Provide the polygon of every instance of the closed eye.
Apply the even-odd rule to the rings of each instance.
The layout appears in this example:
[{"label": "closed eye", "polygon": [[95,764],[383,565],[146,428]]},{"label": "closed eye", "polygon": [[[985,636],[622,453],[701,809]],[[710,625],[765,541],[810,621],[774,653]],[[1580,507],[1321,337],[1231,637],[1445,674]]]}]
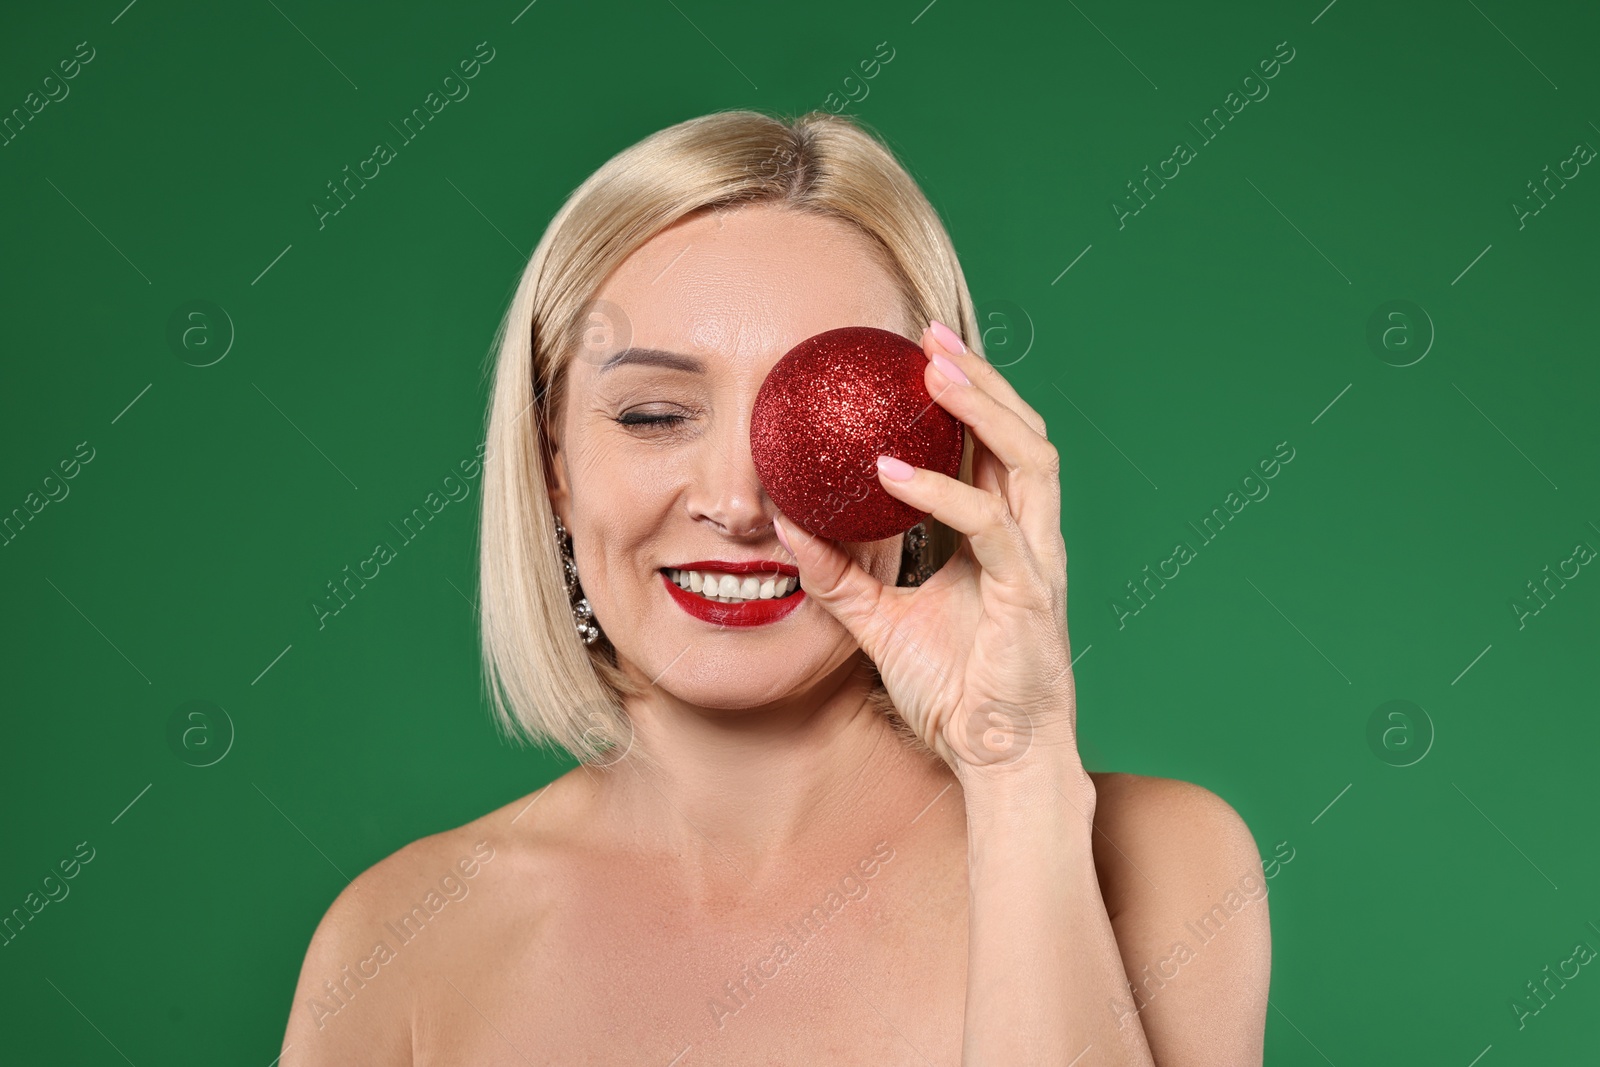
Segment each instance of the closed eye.
[{"label": "closed eye", "polygon": [[621,425],[628,426],[667,426],[686,421],[686,416],[643,413],[637,412],[628,412],[614,420]]}]

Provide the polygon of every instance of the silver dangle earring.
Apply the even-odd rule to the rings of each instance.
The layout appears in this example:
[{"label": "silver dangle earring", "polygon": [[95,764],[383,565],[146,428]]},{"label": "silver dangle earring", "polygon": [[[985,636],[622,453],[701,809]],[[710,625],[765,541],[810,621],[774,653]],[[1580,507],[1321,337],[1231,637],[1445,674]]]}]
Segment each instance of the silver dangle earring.
[{"label": "silver dangle earring", "polygon": [[902,555],[900,585],[909,587],[920,586],[929,577],[932,569],[928,561],[928,540],[925,522],[919,522],[906,532]]},{"label": "silver dangle earring", "polygon": [[566,588],[572,612],[577,635],[586,646],[591,645],[600,637],[600,631],[594,620],[592,608],[586,596],[582,596],[575,560],[572,553],[572,544],[570,535],[558,515],[555,519],[556,540],[563,564]]}]

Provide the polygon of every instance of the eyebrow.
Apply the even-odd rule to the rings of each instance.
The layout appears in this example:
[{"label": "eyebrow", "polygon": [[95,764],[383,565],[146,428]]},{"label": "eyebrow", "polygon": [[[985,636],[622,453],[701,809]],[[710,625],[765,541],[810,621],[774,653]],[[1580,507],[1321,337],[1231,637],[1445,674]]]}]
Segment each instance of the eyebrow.
[{"label": "eyebrow", "polygon": [[698,374],[705,372],[705,364],[700,359],[690,356],[658,349],[629,347],[611,357],[599,367],[599,373],[604,373],[616,367],[627,365],[645,365],[656,366]]}]

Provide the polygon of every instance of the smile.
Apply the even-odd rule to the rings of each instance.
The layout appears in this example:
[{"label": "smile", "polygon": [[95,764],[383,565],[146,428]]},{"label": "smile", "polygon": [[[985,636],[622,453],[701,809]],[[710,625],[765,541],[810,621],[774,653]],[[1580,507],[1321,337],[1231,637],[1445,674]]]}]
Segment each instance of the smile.
[{"label": "smile", "polygon": [[807,594],[800,586],[797,570],[792,566],[769,561],[753,563],[731,563],[723,561],[702,561],[680,567],[666,567],[659,570],[664,585],[675,603],[696,618],[722,626],[754,626],[775,622],[794,611]]}]

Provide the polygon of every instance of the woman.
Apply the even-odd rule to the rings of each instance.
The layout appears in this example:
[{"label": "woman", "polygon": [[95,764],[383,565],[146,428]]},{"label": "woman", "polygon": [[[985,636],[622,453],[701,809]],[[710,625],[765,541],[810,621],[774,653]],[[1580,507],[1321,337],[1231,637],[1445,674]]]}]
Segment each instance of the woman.
[{"label": "woman", "polygon": [[[562,746],[583,762],[553,783],[467,825],[418,840],[363,873],[334,902],[310,942],[285,1038],[282,1064],[1161,1064],[1260,1064],[1270,960],[1268,916],[1255,841],[1232,807],[1202,788],[1175,780],[1086,772],[1077,753],[1057,456],[1040,417],[981,356],[971,299],[950,240],[932,207],[883,145],[848,120],[817,112],[790,123],[738,110],[677,124],[620,153],[575,191],[550,225],[524,274],[501,332],[485,459],[481,570],[483,647],[496,709],[508,731]],[[872,325],[921,340],[928,392],[969,431],[960,479],[880,459],[880,485],[931,517],[926,534],[847,544],[812,537],[778,514],[752,467],[748,417],[767,371],[799,340],[842,325]]]}]

